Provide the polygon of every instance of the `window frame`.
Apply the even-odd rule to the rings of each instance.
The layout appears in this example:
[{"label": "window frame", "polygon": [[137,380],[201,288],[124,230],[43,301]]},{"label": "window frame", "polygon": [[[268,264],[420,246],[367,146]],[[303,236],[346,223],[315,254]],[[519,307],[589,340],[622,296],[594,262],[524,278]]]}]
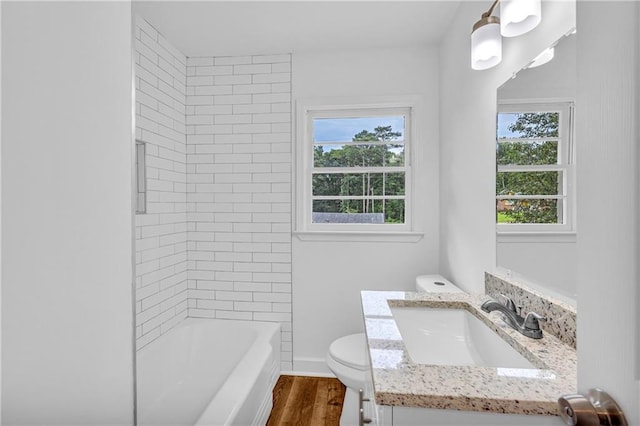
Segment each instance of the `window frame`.
[{"label": "window frame", "polygon": [[[575,152],[574,129],[574,100],[530,100],[503,100],[498,102],[496,121],[499,113],[559,112],[558,141],[558,163],[547,165],[499,165],[496,157],[496,177],[501,172],[561,171],[563,176],[563,195],[546,198],[555,198],[562,203],[562,209],[563,223],[497,223],[497,200],[511,197],[500,197],[494,192],[494,204],[496,208],[496,228],[499,235],[536,235],[573,234],[576,230],[575,217],[576,199],[575,178]],[[496,150],[499,141],[496,128]],[[525,199],[536,198],[532,196],[520,196]]]},{"label": "window frame", "polygon": [[[413,234],[420,239],[422,234],[414,233],[413,216],[414,203],[412,190],[414,177],[412,164],[415,153],[416,128],[415,124],[416,108],[418,108],[418,98],[413,96],[406,97],[353,99],[338,99],[302,100],[297,102],[297,118],[296,122],[298,143],[296,153],[295,208],[296,208],[294,233],[302,239],[313,239],[313,235],[348,235],[351,239],[361,237],[367,241],[367,236],[393,235],[398,236]],[[404,159],[404,167],[394,167],[394,171],[405,171],[405,222],[401,224],[312,223],[312,205],[313,195],[312,181],[314,169],[313,161],[314,157],[313,122],[314,118],[332,118],[386,116],[405,116],[405,127],[403,131]]]}]

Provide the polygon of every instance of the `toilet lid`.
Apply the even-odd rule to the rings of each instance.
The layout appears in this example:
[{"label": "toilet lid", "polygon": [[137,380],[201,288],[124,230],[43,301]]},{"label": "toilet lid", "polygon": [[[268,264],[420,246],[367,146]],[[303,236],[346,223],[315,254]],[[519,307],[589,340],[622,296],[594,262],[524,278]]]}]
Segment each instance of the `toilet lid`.
[{"label": "toilet lid", "polygon": [[337,361],[351,368],[362,370],[366,370],[368,365],[367,346],[366,338],[364,333],[359,333],[345,336],[336,340],[330,345],[329,352],[332,357]]},{"label": "toilet lid", "polygon": [[443,277],[439,275],[422,275],[417,277],[416,278],[416,290],[420,292],[439,293],[464,293],[461,289]]}]

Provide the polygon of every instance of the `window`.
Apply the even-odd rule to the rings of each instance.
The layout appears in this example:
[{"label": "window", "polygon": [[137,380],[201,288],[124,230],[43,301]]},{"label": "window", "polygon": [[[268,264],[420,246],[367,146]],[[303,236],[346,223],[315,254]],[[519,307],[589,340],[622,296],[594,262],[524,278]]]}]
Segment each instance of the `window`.
[{"label": "window", "polygon": [[411,201],[410,197],[411,179],[411,127],[412,105],[405,102],[390,105],[302,106],[298,114],[302,129],[299,134],[303,145],[298,156],[299,166],[297,227],[299,231],[404,232],[411,230]]},{"label": "window", "polygon": [[498,106],[496,157],[497,166],[496,183],[496,202],[497,224],[498,232],[574,232],[574,169],[572,137],[572,117],[573,105],[569,102],[552,103],[504,104]]}]

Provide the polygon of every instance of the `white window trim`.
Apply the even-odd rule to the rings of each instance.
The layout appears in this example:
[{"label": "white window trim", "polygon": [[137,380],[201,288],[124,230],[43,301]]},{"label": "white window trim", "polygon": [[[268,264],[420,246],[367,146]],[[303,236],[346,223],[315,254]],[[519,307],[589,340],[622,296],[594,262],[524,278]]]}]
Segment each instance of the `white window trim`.
[{"label": "white window trim", "polygon": [[[299,239],[311,241],[323,240],[340,241],[418,241],[423,237],[423,233],[415,230],[414,215],[415,204],[412,199],[412,188],[414,179],[413,160],[416,156],[417,145],[415,141],[419,139],[416,129],[416,117],[420,116],[421,98],[417,96],[393,96],[383,97],[332,98],[297,100],[296,105],[296,132],[297,142],[295,150],[296,176],[294,187],[295,224],[294,233]],[[311,187],[312,156],[313,144],[309,143],[312,139],[312,133],[310,116],[325,113],[356,110],[381,112],[385,110],[395,110],[391,113],[397,114],[397,109],[409,109],[408,122],[405,129],[409,134],[409,140],[405,148],[406,185],[405,190],[405,224],[311,224],[311,192],[307,190]]]},{"label": "white window trim", "polygon": [[[565,175],[564,181],[565,185],[564,191],[566,199],[565,207],[563,211],[564,223],[560,224],[495,224],[499,241],[526,241],[540,238],[551,241],[563,240],[561,241],[573,240],[576,232],[576,214],[575,210],[576,204],[574,127],[574,101],[570,99],[525,99],[511,100],[505,99],[498,102],[498,113],[521,112],[535,112],[543,110],[561,110],[561,117],[568,121],[565,126],[561,125],[559,139],[563,142],[559,154],[563,163],[559,165],[553,165],[543,168],[562,170]],[[519,168],[519,166],[496,166],[496,174],[500,171],[512,171]],[[533,166],[521,166],[522,170],[530,168],[536,168]]]},{"label": "white window trim", "polygon": [[528,232],[507,232],[497,233],[497,242],[500,243],[575,243],[577,240],[577,234],[574,232],[568,231],[570,232],[538,232],[534,233]]}]

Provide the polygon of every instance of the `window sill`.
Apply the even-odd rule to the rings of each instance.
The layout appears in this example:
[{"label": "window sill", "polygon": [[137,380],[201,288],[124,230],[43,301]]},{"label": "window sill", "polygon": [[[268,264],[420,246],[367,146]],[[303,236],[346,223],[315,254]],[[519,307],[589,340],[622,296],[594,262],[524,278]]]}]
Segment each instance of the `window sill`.
[{"label": "window sill", "polygon": [[345,242],[402,242],[415,243],[419,241],[424,237],[424,233],[418,232],[381,232],[331,231],[297,231],[292,234],[302,241],[322,241]]},{"label": "window sill", "polygon": [[577,234],[575,231],[557,232],[529,232],[522,231],[518,232],[497,232],[497,242],[500,243],[575,243],[577,240]]}]

